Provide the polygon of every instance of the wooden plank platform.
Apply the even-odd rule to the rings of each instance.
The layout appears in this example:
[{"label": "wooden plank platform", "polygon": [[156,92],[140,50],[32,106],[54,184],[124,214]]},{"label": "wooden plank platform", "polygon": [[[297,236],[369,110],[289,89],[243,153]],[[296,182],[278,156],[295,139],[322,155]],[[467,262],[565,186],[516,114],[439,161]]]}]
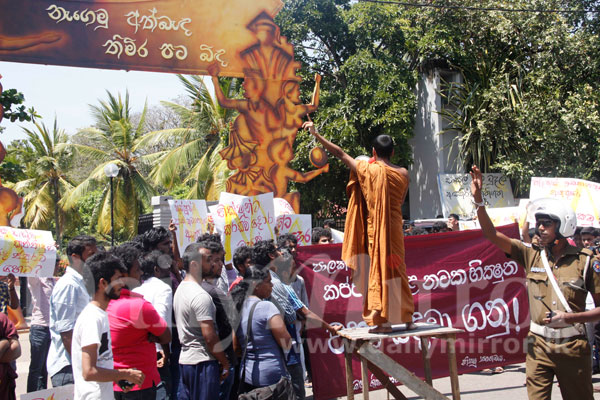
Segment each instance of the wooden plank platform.
[{"label": "wooden plank platform", "polygon": [[[391,382],[385,374],[392,376],[414,392],[426,399],[442,400],[447,398],[432,387],[429,345],[429,339],[435,337],[448,342],[448,354],[449,370],[453,399],[460,400],[460,394],[456,361],[455,346],[456,334],[464,332],[460,329],[450,328],[435,324],[417,323],[416,329],[406,331],[404,323],[395,327],[399,328],[387,333],[369,333],[370,327],[340,330],[337,334],[343,338],[345,356],[347,395],[349,400],[354,400],[352,360],[353,355],[357,356],[361,363],[361,377],[363,384],[363,395],[365,399],[369,399],[369,386],[367,369],[371,371],[380,381],[387,390],[397,399],[407,399]],[[418,378],[410,371],[373,346],[370,342],[375,340],[398,337],[411,337],[418,337],[420,341],[425,373],[425,382]]]},{"label": "wooden plank platform", "polygon": [[408,337],[412,336],[419,337],[429,337],[442,336],[450,334],[462,333],[464,330],[442,326],[435,324],[416,322],[416,329],[410,330],[405,330],[405,324],[395,325],[392,326],[393,331],[389,333],[369,333],[370,327],[366,327],[349,329],[343,329],[338,332],[338,335],[350,340],[374,340],[398,337]]}]

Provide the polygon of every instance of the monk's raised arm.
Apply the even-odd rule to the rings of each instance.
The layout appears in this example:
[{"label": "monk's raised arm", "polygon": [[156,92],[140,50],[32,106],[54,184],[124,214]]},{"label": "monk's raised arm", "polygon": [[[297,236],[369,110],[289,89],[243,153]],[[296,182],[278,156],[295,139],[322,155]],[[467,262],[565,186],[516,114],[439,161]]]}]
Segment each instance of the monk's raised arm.
[{"label": "monk's raised arm", "polygon": [[326,139],[321,135],[317,132],[312,121],[304,122],[302,127],[310,132],[323,146],[328,152],[334,156],[339,159],[353,171],[356,171],[356,160],[343,151],[343,149],[337,145]]}]

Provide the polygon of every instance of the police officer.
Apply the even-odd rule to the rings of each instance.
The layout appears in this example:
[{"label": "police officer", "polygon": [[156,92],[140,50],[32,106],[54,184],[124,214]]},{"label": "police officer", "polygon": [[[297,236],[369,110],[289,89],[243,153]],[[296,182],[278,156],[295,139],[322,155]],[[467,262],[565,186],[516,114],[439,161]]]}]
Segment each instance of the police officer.
[{"label": "police officer", "polygon": [[535,202],[533,210],[536,220],[536,229],[540,237],[540,247],[527,245],[516,239],[511,239],[496,230],[485,209],[482,194],[482,173],[477,167],[473,166],[471,174],[472,180],[471,188],[479,222],[484,236],[526,269],[531,320],[526,361],[526,380],[529,399],[550,399],[553,379],[556,374],[563,399],[593,399],[591,376],[591,350],[586,338],[583,323],[600,317],[600,307],[586,312],[585,307],[587,292],[591,292],[597,307],[600,303],[600,268],[593,270],[593,254],[587,249],[581,250],[568,244],[566,238],[574,234],[576,227],[576,216],[572,209],[556,199],[547,199]]}]

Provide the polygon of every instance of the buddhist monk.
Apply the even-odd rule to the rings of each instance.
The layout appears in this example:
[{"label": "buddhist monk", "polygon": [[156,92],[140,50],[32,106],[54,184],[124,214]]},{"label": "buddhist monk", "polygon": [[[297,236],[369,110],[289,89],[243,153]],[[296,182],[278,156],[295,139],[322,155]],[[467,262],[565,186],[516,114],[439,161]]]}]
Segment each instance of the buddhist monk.
[{"label": "buddhist monk", "polygon": [[372,152],[373,158],[368,161],[356,160],[347,154],[338,146],[326,139],[317,132],[312,122],[308,121],[302,125],[334,156],[340,159],[351,171],[350,180],[347,186],[349,200],[342,254],[342,258],[352,271],[354,283],[362,290],[364,301],[363,318],[368,325],[373,327],[369,332],[378,333],[392,332],[392,324],[406,323],[406,329],[415,329],[412,320],[414,305],[408,281],[404,259],[404,239],[401,207],[407,192],[409,181],[408,171],[389,162],[393,152],[393,141],[389,135],[380,135],[374,140]]}]

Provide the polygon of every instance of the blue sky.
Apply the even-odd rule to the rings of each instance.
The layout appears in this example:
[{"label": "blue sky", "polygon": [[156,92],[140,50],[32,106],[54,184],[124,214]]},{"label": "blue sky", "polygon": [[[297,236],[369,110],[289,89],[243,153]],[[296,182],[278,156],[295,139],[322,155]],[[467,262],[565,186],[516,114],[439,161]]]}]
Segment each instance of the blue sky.
[{"label": "blue sky", "polygon": [[[76,133],[77,129],[93,124],[89,104],[96,104],[98,99],[106,99],[106,89],[114,93],[120,92],[124,95],[128,88],[130,96],[130,105],[134,112],[142,110],[145,100],[149,106],[159,104],[161,100],[171,100],[186,93],[174,74],[148,72],[103,70],[86,68],[65,67],[5,62],[0,62],[1,83],[4,89],[14,88],[23,93],[25,97],[25,103],[28,108],[33,106],[47,126],[52,126],[55,114],[58,120],[58,125],[70,134]],[[0,124],[7,129],[0,135],[0,140],[6,144],[13,140],[26,138],[20,126],[32,127],[32,124],[16,122],[12,123],[4,119]]]}]

